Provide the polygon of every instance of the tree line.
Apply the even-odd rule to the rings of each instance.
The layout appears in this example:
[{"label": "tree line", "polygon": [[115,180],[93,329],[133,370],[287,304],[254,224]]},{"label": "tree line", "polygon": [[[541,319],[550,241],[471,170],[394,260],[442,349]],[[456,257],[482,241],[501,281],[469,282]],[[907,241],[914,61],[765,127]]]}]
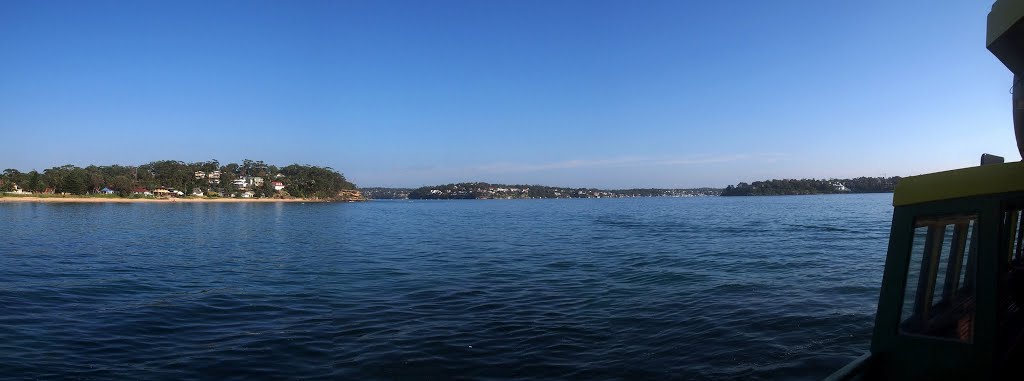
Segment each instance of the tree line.
[{"label": "tree line", "polygon": [[[160,187],[176,189],[188,193],[197,188],[204,192],[225,196],[234,195],[243,190],[234,183],[238,178],[260,177],[266,180],[259,186],[249,187],[256,197],[270,197],[279,194],[272,185],[273,181],[279,181],[285,185],[284,191],[287,196],[305,198],[331,198],[337,196],[340,191],[356,189],[355,185],[347,180],[342,174],[331,168],[296,164],[280,167],[259,161],[245,159],[240,163],[222,164],[216,160],[188,163],[172,160],[156,161],[137,166],[114,165],[104,166],[90,165],[84,168],[69,164],[38,171],[22,172],[16,169],[5,169],[0,177],[0,191],[12,191],[15,185],[24,190],[36,193],[53,193],[83,195],[99,193],[102,188],[109,188],[122,197],[131,196],[136,188],[154,189]],[[212,173],[220,171],[219,182],[209,178],[196,176],[197,172]]]},{"label": "tree line", "polygon": [[734,186],[730,185],[722,191],[722,196],[750,196],[783,195],[837,194],[842,193],[880,193],[893,192],[901,177],[861,177],[849,179],[778,179],[749,183],[742,182]]}]

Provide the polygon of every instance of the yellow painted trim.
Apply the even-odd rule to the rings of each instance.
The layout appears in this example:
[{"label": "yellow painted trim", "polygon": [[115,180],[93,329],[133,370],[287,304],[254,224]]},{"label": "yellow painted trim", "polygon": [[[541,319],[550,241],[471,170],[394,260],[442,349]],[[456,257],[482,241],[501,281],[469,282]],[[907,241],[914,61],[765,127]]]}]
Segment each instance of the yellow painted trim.
[{"label": "yellow painted trim", "polygon": [[901,206],[933,201],[982,195],[1020,191],[1024,191],[1024,161],[1011,163],[973,167],[902,178],[894,191],[893,206]]}]

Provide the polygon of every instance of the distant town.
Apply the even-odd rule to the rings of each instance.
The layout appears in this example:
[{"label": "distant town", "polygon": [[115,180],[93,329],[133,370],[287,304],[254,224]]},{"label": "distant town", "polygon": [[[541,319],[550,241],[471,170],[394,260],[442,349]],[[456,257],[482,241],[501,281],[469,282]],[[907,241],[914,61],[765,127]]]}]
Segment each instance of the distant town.
[{"label": "distant town", "polygon": [[171,160],[157,161],[138,166],[113,165],[80,167],[68,165],[37,171],[23,172],[7,168],[0,176],[0,196],[33,196],[151,198],[200,198],[353,200],[376,199],[518,199],[672,197],[797,195],[892,192],[901,177],[862,177],[847,179],[791,179],[744,182],[724,188],[649,188],[615,189],[579,188],[535,185],[468,182],[410,188],[370,187],[359,189],[339,172],[331,168],[295,164],[281,167],[247,159],[239,163],[221,164],[215,160],[192,163]]},{"label": "distant town", "polygon": [[620,198],[643,197],[682,197],[794,195],[861,193],[881,193],[892,192],[901,177],[859,177],[848,179],[793,179],[756,181],[752,183],[743,182],[723,188],[655,188],[609,189],[557,187],[540,185],[515,185],[474,182],[428,186],[417,188],[394,188],[378,187],[360,188],[367,199],[527,199],[550,198]]},{"label": "distant town", "polygon": [[605,190],[590,188],[579,188],[557,187],[538,185],[517,185],[478,183],[462,183],[412,188],[360,188],[365,197],[372,199],[526,199],[549,198],[611,198],[634,197],[679,197],[718,196],[722,190],[713,188],[679,189],[645,189]]}]

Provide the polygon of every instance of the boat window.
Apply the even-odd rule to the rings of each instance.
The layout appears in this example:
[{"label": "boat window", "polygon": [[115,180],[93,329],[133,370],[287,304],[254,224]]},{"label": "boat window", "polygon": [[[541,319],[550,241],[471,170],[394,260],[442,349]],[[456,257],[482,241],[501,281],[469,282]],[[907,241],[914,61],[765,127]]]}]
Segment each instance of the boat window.
[{"label": "boat window", "polygon": [[945,338],[970,342],[972,338],[975,303],[974,277],[977,246],[977,215],[959,215],[936,218],[918,219],[915,224],[912,249],[901,311],[900,333]]}]

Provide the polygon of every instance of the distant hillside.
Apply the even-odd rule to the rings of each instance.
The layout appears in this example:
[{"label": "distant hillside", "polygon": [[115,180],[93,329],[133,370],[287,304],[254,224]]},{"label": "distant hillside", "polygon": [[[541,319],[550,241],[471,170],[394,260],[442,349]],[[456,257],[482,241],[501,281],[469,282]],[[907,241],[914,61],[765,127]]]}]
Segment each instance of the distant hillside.
[{"label": "distant hillside", "polygon": [[518,185],[479,183],[464,183],[429,186],[418,188],[408,193],[408,199],[514,199],[537,198],[610,198],[633,197],[680,197],[703,196],[718,196],[722,189],[709,188],[687,189],[644,189],[604,190],[593,188],[575,188],[555,187],[539,185]]},{"label": "distant hillside", "polygon": [[41,172],[34,170],[25,173],[15,169],[6,169],[0,176],[0,192],[10,192],[18,189],[25,193],[82,195],[113,194],[123,197],[152,196],[151,191],[161,189],[163,194],[253,198],[288,197],[330,199],[337,198],[343,191],[355,191],[357,187],[334,168],[297,164],[280,167],[259,161],[245,159],[240,163],[222,164],[216,160],[189,163],[175,160],[160,160],[137,166],[113,165],[79,167],[71,164],[47,169]]},{"label": "distant hillside", "polygon": [[396,188],[374,187],[369,188],[360,188],[364,196],[368,199],[407,199],[409,194],[414,190],[411,188]]},{"label": "distant hillside", "polygon": [[892,192],[902,177],[861,177],[850,179],[792,179],[757,181],[749,184],[742,182],[734,186],[730,185],[722,191],[722,196],[751,196],[784,195],[838,194],[847,193],[881,193]]}]

